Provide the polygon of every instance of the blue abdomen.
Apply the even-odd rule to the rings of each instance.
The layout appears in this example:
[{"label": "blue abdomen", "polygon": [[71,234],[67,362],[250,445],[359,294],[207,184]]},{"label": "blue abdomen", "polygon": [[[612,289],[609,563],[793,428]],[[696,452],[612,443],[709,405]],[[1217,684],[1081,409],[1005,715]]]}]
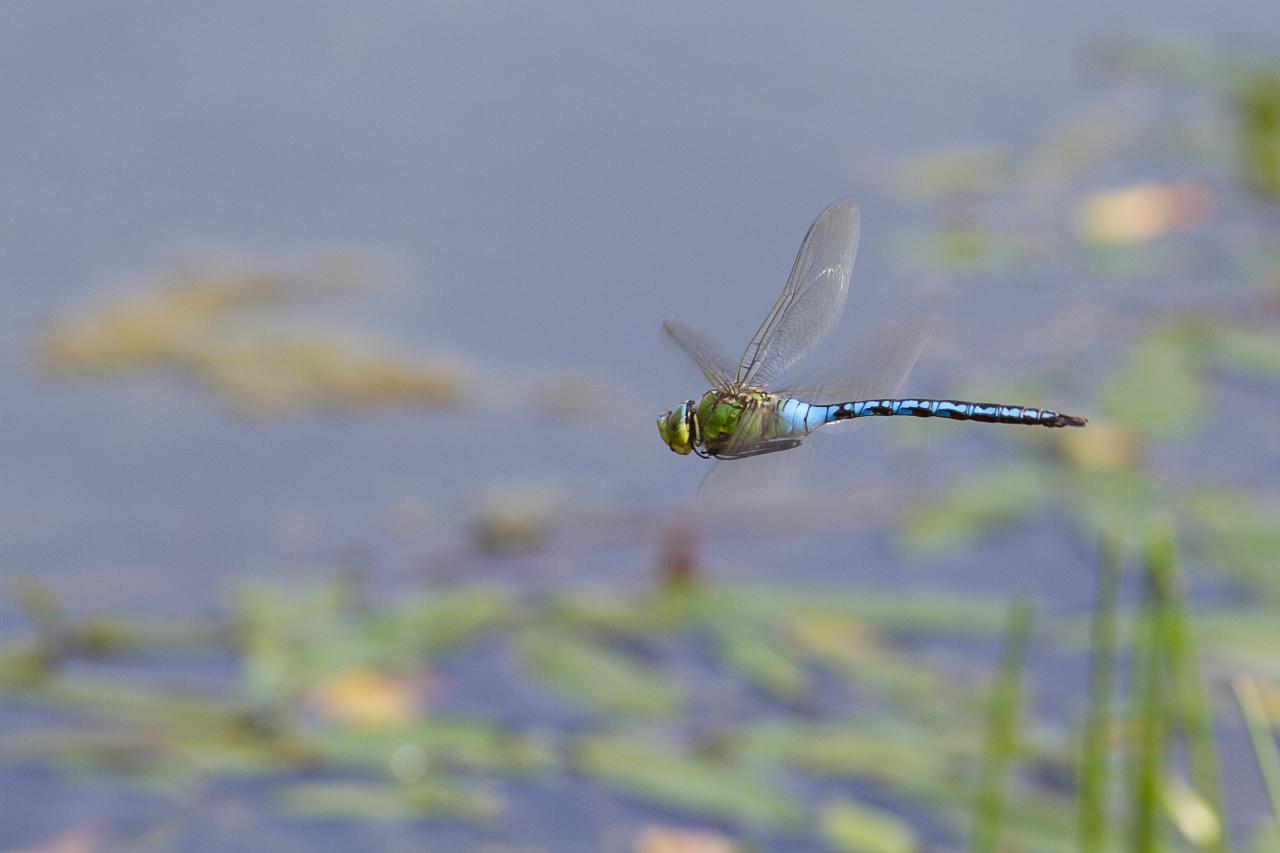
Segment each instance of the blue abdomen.
[{"label": "blue abdomen", "polygon": [[780,435],[803,435],[835,419],[835,412],[840,406],[814,405],[791,397],[778,403],[777,414]]},{"label": "blue abdomen", "polygon": [[812,431],[825,423],[855,418],[907,416],[1010,424],[1035,425],[1048,427],[1085,426],[1086,419],[1060,413],[1050,410],[1024,406],[935,399],[907,398],[854,401],[834,404],[811,404],[795,399],[786,399],[779,403],[777,410],[779,434],[799,436]]}]

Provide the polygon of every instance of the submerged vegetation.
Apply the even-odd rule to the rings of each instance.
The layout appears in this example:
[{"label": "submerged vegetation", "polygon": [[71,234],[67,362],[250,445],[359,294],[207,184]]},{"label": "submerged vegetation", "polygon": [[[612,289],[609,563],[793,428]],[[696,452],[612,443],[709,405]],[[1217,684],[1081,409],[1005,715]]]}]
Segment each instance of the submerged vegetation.
[{"label": "submerged vegetation", "polygon": [[455,405],[463,398],[466,381],[457,365],[410,356],[357,336],[330,330],[264,326],[261,318],[286,307],[355,292],[367,285],[368,273],[354,260],[336,258],[294,267],[244,264],[209,264],[181,269],[157,286],[122,295],[81,313],[62,318],[47,328],[35,347],[39,366],[53,374],[69,378],[136,374],[145,371],[169,371],[208,388],[236,410],[255,416],[277,416],[324,409],[361,409],[390,405]]}]

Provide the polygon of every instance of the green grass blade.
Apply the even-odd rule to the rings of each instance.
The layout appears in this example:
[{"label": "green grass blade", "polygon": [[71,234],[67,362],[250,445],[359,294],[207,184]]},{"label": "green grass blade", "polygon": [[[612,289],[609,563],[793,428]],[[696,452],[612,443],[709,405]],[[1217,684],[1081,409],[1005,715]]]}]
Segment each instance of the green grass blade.
[{"label": "green grass blade", "polygon": [[1091,668],[1090,705],[1084,737],[1080,784],[1079,832],[1080,849],[1086,853],[1096,853],[1106,848],[1108,824],[1107,807],[1109,758],[1112,730],[1111,707],[1115,669],[1116,643],[1116,600],[1120,569],[1121,546],[1111,537],[1104,537],[1100,545],[1099,562],[1091,630]]},{"label": "green grass blade", "polygon": [[1024,661],[1033,618],[1033,605],[1025,599],[1018,599],[1011,604],[1003,638],[1000,667],[992,692],[981,772],[979,779],[970,849],[974,853],[988,853],[997,849],[1004,807],[1006,779],[1017,740],[1018,718]]},{"label": "green grass blade", "polygon": [[1133,661],[1132,690],[1131,736],[1134,741],[1130,783],[1131,811],[1131,850],[1135,853],[1152,853],[1161,849],[1163,841],[1160,819],[1164,752],[1167,736],[1165,673],[1163,643],[1167,634],[1168,609],[1154,562],[1148,555],[1144,576],[1141,616],[1136,626],[1131,657]]},{"label": "green grass blade", "polygon": [[1234,680],[1233,688],[1245,722],[1256,762],[1269,798],[1277,835],[1280,836],[1280,755],[1273,737],[1257,682],[1251,677],[1241,675]]},{"label": "green grass blade", "polygon": [[1169,673],[1170,709],[1177,717],[1185,742],[1188,766],[1193,787],[1213,812],[1212,821],[1204,827],[1202,837],[1188,839],[1202,849],[1224,853],[1230,846],[1226,836],[1224,799],[1210,703],[1199,667],[1198,654],[1178,567],[1175,533],[1167,524],[1158,524],[1151,533],[1146,548],[1147,571],[1165,617],[1160,620],[1164,630],[1163,643]]}]

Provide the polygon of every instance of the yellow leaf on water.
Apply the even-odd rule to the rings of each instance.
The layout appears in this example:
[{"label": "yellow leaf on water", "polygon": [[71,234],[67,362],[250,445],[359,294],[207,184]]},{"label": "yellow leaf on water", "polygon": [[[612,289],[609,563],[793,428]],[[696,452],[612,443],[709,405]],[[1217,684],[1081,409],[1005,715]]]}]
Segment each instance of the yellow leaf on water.
[{"label": "yellow leaf on water", "polygon": [[1215,845],[1221,835],[1221,822],[1214,810],[1199,793],[1180,780],[1173,779],[1167,781],[1160,789],[1165,808],[1181,835],[1189,842],[1199,848],[1205,849]]},{"label": "yellow leaf on water", "polygon": [[1171,184],[1141,183],[1117,189],[1093,193],[1081,202],[1076,213],[1076,226],[1081,238],[1089,242],[1120,245],[1147,242],[1175,229],[1186,228],[1206,220],[1213,211],[1213,197],[1208,187],[1198,183],[1181,183]]},{"label": "yellow leaf on water", "polygon": [[335,722],[364,727],[383,728],[408,724],[418,715],[420,701],[420,689],[409,680],[396,678],[375,670],[364,668],[354,668],[342,672],[316,685],[310,692],[311,705],[318,714]]},{"label": "yellow leaf on water", "polygon": [[737,853],[741,848],[733,839],[715,830],[691,829],[654,825],[645,828],[636,838],[632,848],[635,853]]},{"label": "yellow leaf on water", "polygon": [[841,798],[826,802],[821,809],[821,823],[823,834],[829,846],[836,850],[852,853],[912,853],[921,847],[920,842],[908,823],[895,815],[848,799]]},{"label": "yellow leaf on water", "polygon": [[873,628],[845,617],[832,614],[808,613],[795,616],[788,624],[789,635],[796,646],[809,654],[839,662],[859,663],[876,657],[880,647],[877,635]]}]

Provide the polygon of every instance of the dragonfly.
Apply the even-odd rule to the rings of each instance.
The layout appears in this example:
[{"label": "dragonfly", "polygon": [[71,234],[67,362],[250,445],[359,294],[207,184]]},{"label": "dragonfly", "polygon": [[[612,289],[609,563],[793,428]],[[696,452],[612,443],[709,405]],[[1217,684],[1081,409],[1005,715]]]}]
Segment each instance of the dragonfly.
[{"label": "dragonfly", "polygon": [[1060,428],[1086,426],[1086,418],[1030,406],[937,399],[895,397],[924,343],[892,339],[864,364],[838,368],[795,385],[774,387],[776,380],[810,353],[833,331],[843,313],[859,238],[860,214],[854,201],[843,197],[826,208],[809,228],[781,293],[735,364],[696,325],[680,320],[666,320],[663,331],[698,367],[711,386],[697,401],[687,400],[656,419],[662,440],[674,453],[726,460],[754,457],[795,448],[817,430],[829,424],[867,417],[914,417]]}]

